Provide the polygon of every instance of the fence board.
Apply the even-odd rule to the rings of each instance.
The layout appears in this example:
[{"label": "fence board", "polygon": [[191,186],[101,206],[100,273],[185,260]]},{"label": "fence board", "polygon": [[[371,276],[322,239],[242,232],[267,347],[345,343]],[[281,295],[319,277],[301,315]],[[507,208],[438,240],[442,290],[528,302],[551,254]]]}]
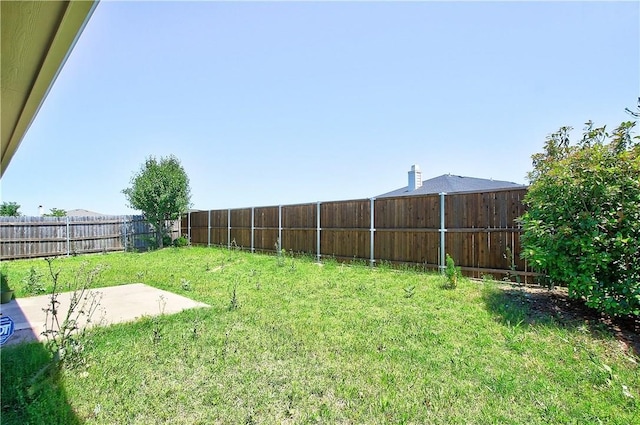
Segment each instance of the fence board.
[{"label": "fence board", "polygon": [[320,208],[321,222],[322,229],[337,228],[356,228],[370,229],[370,199],[365,200],[343,201],[322,203]]},{"label": "fence board", "polygon": [[279,209],[276,205],[272,207],[257,207],[254,212],[255,218],[254,223],[255,227],[260,228],[271,228],[278,229],[278,217]]},{"label": "fence board", "polygon": [[278,229],[277,228],[273,229],[256,229],[254,239],[254,249],[258,251],[275,252],[278,236]]},{"label": "fence board", "polygon": [[299,230],[283,229],[282,234],[282,249],[296,253],[314,253],[316,249],[316,230]]},{"label": "fence board", "polygon": [[370,237],[369,230],[337,230],[323,229],[321,233],[321,254],[324,256],[329,256],[347,258],[361,258],[368,259],[370,256]]},{"label": "fence board", "polygon": [[317,226],[317,219],[316,215],[317,211],[317,204],[313,203],[314,204],[305,204],[282,206],[282,224],[284,228],[315,229]]}]

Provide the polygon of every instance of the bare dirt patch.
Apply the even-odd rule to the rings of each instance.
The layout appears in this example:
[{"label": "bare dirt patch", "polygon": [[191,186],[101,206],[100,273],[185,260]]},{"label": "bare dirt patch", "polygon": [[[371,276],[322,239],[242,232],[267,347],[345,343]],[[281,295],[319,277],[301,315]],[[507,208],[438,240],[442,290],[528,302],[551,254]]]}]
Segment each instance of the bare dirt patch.
[{"label": "bare dirt patch", "polygon": [[543,317],[551,316],[560,323],[568,326],[583,325],[594,331],[605,328],[616,338],[625,349],[633,352],[636,356],[640,356],[640,317],[628,316],[613,317],[599,312],[586,306],[581,300],[569,298],[568,292],[566,288],[549,289],[531,286],[508,286],[503,287],[506,296],[514,300],[526,303],[529,307],[529,321],[535,321]]}]

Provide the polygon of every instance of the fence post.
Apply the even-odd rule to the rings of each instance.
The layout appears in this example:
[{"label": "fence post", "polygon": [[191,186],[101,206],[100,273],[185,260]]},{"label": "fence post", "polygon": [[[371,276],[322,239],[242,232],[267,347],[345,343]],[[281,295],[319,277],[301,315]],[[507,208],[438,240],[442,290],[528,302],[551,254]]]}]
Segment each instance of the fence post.
[{"label": "fence post", "polygon": [[254,240],[255,222],[254,223],[255,216],[255,207],[251,207],[251,252],[253,253],[255,248],[254,247]]},{"label": "fence post", "polygon": [[374,206],[375,198],[371,198],[370,203],[370,266],[373,267],[375,263],[374,248],[375,231],[374,210]]},{"label": "fence post", "polygon": [[191,211],[188,211],[188,238],[190,242],[192,240],[191,227]]},{"label": "fence post", "polygon": [[69,223],[69,218],[70,217],[66,216],[66,251],[67,251],[66,255],[69,256],[70,254],[70,236],[69,232],[70,228]]},{"label": "fence post", "polygon": [[211,210],[208,210],[208,231],[207,246],[210,247],[211,245]]},{"label": "fence post", "polygon": [[317,203],[317,230],[316,241],[317,261],[320,262],[321,260],[321,203],[319,200]]},{"label": "fence post", "polygon": [[440,236],[440,262],[439,267],[441,273],[444,273],[445,267],[445,234],[446,230],[445,225],[445,197],[446,193],[441,191],[440,196],[440,230],[439,228]]},{"label": "fence post", "polygon": [[123,220],[123,238],[124,252],[127,252],[127,231],[126,220],[126,216]]},{"label": "fence post", "polygon": [[232,248],[231,247],[231,210],[232,209],[228,208],[228,216],[227,225],[228,223],[227,233],[228,249]]},{"label": "fence post", "polygon": [[278,245],[276,249],[278,255],[280,253],[282,245],[282,205],[278,205],[278,238],[277,245]]}]

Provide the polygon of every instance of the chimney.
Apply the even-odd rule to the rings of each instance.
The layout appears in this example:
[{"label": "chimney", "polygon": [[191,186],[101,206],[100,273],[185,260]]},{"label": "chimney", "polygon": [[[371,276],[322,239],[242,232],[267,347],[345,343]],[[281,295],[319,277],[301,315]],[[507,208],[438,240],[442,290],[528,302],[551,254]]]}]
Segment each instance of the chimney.
[{"label": "chimney", "polygon": [[41,205],[39,205],[38,210],[40,216],[43,216],[44,215],[43,206]]},{"label": "chimney", "polygon": [[420,169],[418,165],[411,165],[411,169],[408,173],[408,191],[413,191],[421,187],[422,185],[421,173]]}]

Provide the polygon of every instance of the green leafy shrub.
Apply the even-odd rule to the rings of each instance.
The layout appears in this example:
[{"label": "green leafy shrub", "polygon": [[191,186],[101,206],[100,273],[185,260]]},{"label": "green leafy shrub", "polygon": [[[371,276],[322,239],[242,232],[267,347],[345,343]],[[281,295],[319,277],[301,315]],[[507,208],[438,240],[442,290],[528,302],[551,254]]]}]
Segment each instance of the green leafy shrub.
[{"label": "green leafy shrub", "polygon": [[173,245],[176,247],[180,248],[181,247],[185,247],[189,245],[189,241],[187,237],[183,236],[181,236],[173,241]]},{"label": "green leafy shrub", "polygon": [[533,170],[529,175],[531,185],[525,199],[529,211],[520,218],[524,231],[522,239],[523,257],[528,260],[534,269],[545,274],[552,284],[567,284],[571,298],[584,298],[586,305],[610,314],[640,314],[640,145],[637,137],[631,138],[631,131],[636,122],[623,122],[610,136],[603,127],[595,129],[589,121],[582,138],[576,145],[570,145],[569,137],[570,127],[564,127],[547,138],[544,151],[533,156]]},{"label": "green leafy shrub", "polygon": [[8,273],[6,269],[1,267],[0,272],[0,291],[3,292],[7,292],[12,290],[10,287],[9,282]]},{"label": "green leafy shrub", "polygon": [[[126,198],[131,208],[142,211],[146,221],[150,223],[154,229],[158,248],[164,248],[166,240],[163,236],[167,235],[173,221],[178,220],[188,211],[190,204],[190,192],[189,179],[179,160],[174,156],[162,157],[159,160],[152,156],[148,157],[138,172],[131,177],[131,186],[122,191]],[[168,244],[172,243],[169,238]]]},{"label": "green leafy shrub", "polygon": [[453,258],[448,254],[446,254],[446,267],[444,273],[447,280],[447,287],[453,289],[457,287],[458,280],[461,275],[461,271],[460,267],[456,267]]}]

